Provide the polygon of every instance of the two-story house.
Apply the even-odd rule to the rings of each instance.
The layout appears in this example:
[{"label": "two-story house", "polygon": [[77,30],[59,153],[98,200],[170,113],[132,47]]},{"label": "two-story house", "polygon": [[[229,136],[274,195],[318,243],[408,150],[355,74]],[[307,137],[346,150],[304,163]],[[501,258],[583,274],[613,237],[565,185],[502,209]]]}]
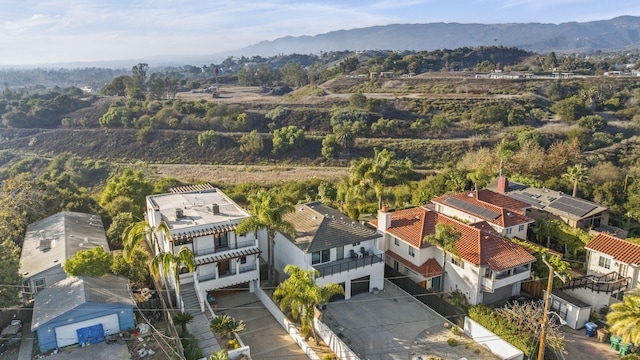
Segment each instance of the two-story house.
[{"label": "two-story house", "polygon": [[291,264],[305,270],[316,269],[319,274],[315,280],[318,285],[323,285],[329,283],[337,283],[344,287],[346,300],[355,294],[372,291],[374,288],[383,289],[384,283],[384,256],[377,246],[380,236],[375,230],[350,219],[345,215],[330,207],[320,202],[295,205],[295,212],[286,215],[284,219],[294,225],[296,232],[295,238],[290,238],[286,235],[278,233],[275,239],[275,268],[281,274],[286,265]]},{"label": "two-story house", "polygon": [[172,188],[171,193],[148,196],[146,200],[147,204],[147,220],[154,229],[163,221],[169,228],[170,238],[161,232],[157,232],[158,244],[155,250],[158,254],[167,252],[177,254],[183,246],[191,250],[195,257],[195,269],[191,274],[186,267],[181,268],[177,278],[171,269],[164,281],[171,289],[175,289],[179,306],[184,309],[186,296],[194,291],[200,308],[203,312],[208,291],[246,283],[251,292],[259,283],[259,258],[260,252],[257,234],[252,231],[243,236],[237,234],[235,230],[241,221],[251,216],[221,191],[208,184]]},{"label": "two-story house", "polygon": [[21,253],[19,265],[23,280],[23,301],[27,302],[31,301],[36,293],[68,277],[63,268],[65,261],[72,258],[78,251],[92,249],[101,245],[106,252],[110,251],[102,221],[100,216],[96,215],[77,212],[61,212],[29,225],[26,231]]},{"label": "two-story house", "polygon": [[[459,291],[466,296],[470,304],[488,304],[507,299],[520,293],[521,282],[529,278],[531,273],[531,265],[536,259],[524,248],[504,238],[485,221],[469,224],[447,216],[434,210],[435,205],[427,205],[393,212],[389,212],[384,208],[378,212],[378,219],[372,222],[384,236],[380,246],[385,253],[386,264],[409,277],[426,288],[447,292]],[[424,240],[425,236],[435,234],[437,224],[444,224],[452,227],[459,237],[455,244],[456,254],[446,253],[443,261],[443,250]]]},{"label": "two-story house", "polygon": [[514,199],[527,203],[530,207],[525,214],[526,215],[535,219],[544,218],[557,219],[575,228],[580,228],[586,231],[599,228],[605,228],[609,231],[619,231],[619,229],[609,229],[608,225],[609,217],[609,212],[608,208],[599,204],[565,194],[563,192],[545,188],[536,188],[510,181],[505,177],[501,176],[488,185],[487,188]]},{"label": "two-story house", "polygon": [[468,223],[474,223],[485,221],[501,235],[513,238],[526,239],[528,226],[536,221],[532,218],[525,216],[526,212],[531,206],[527,203],[512,198],[486,189],[462,193],[444,195],[431,200],[435,205],[435,210],[446,215]]}]

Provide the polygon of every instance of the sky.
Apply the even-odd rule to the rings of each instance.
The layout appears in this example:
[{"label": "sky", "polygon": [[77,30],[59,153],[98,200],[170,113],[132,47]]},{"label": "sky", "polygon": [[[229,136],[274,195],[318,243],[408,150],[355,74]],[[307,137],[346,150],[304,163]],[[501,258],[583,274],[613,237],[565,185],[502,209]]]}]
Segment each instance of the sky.
[{"label": "sky", "polygon": [[177,55],[200,55],[221,54],[263,41],[288,36],[315,35],[337,30],[392,24],[446,22],[467,23],[522,23],[529,22],[548,23],[581,22],[610,19],[622,15],[640,16],[640,5],[637,0],[618,0],[614,2],[598,0],[424,0],[327,0],[321,1],[299,0],[70,0],[0,0],[0,65],[31,65],[67,62],[87,62],[130,59],[149,59]]}]

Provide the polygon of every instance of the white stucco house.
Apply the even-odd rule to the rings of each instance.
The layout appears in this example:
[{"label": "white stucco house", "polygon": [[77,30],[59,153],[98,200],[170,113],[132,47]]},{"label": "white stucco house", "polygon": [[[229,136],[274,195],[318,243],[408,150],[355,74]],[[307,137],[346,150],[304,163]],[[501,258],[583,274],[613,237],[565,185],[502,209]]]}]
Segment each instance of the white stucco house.
[{"label": "white stucco house", "polygon": [[[485,221],[472,224],[468,224],[445,215],[434,210],[434,204],[392,212],[383,209],[378,212],[378,219],[371,222],[383,236],[380,247],[385,253],[385,264],[406,275],[425,288],[447,292],[459,291],[466,296],[470,304],[491,304],[519,294],[522,281],[529,279],[531,272],[531,264],[537,259],[524,248],[502,237]],[[443,263],[443,249],[422,240],[428,235],[435,234],[437,223],[451,226],[460,236],[455,245],[457,257],[447,252]],[[445,276],[442,283],[443,272]]]},{"label": "white stucco house", "polygon": [[295,212],[286,215],[284,219],[294,225],[296,232],[295,238],[289,238],[288,235],[276,234],[274,251],[275,259],[275,266],[281,279],[285,265],[291,264],[305,270],[316,269],[319,274],[315,280],[318,285],[323,285],[329,283],[336,283],[342,285],[345,290],[345,300],[359,293],[373,291],[374,288],[383,289],[384,285],[384,255],[377,246],[381,236],[375,230],[350,219],[345,215],[330,207],[320,202],[295,205]]},{"label": "white stucco house", "polygon": [[484,189],[461,193],[443,195],[432,200],[436,211],[468,223],[476,223],[481,221],[485,221],[501,235],[513,238],[526,239],[528,226],[536,221],[532,218],[525,216],[527,209],[532,208],[529,204],[490,190]]},{"label": "white stucco house", "polygon": [[197,300],[200,309],[204,312],[204,302],[207,298],[207,291],[243,284],[252,291],[259,285],[259,250],[258,234],[250,232],[243,236],[236,234],[236,226],[243,220],[251,216],[221,191],[208,184],[172,188],[171,193],[150,196],[146,197],[147,207],[147,219],[150,225],[155,228],[163,221],[169,226],[170,239],[161,232],[157,232],[158,244],[155,253],[171,252],[177,255],[181,247],[188,247],[195,256],[195,270],[189,273],[186,267],[181,268],[177,283],[172,269],[164,281],[168,287],[175,290],[178,304],[183,310],[190,305],[190,299]]},{"label": "white stucco house", "polygon": [[68,277],[63,268],[65,261],[72,258],[78,251],[92,249],[96,247],[102,247],[106,252],[110,251],[102,221],[99,215],[76,212],[61,212],[34,223],[28,225],[22,247],[19,265],[23,280],[23,288],[22,295],[23,301],[27,303],[32,300],[36,293]]}]

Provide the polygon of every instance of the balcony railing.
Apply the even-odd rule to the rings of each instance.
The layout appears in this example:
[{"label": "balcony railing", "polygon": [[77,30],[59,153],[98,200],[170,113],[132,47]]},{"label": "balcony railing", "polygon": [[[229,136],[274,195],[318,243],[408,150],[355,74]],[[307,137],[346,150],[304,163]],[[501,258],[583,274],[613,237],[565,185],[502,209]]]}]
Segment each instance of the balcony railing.
[{"label": "balcony railing", "polygon": [[250,265],[240,266],[239,273],[243,273],[251,271],[255,271],[257,268],[256,264],[254,264]]},{"label": "balcony railing", "polygon": [[313,266],[320,273],[319,277],[323,277],[330,276],[334,274],[348,271],[367,266],[371,266],[380,262],[384,262],[382,255],[372,255],[351,259],[353,258],[347,258],[323,264],[318,264]]},{"label": "balcony railing", "polygon": [[208,274],[200,276],[197,277],[198,282],[203,282],[211,280],[216,279],[216,277],[215,273],[210,273],[212,274]]},{"label": "balcony railing", "polygon": [[579,277],[572,279],[570,283],[561,289],[565,289],[586,288],[599,293],[599,292],[612,293],[617,291],[626,289],[632,278],[620,276],[617,272],[613,272],[603,275],[590,275]]},{"label": "balcony railing", "polygon": [[236,243],[231,242],[225,246],[211,247],[200,249],[195,251],[195,256],[200,256],[207,255],[215,253],[248,247],[256,246],[256,240],[247,240],[249,241],[244,241]]}]

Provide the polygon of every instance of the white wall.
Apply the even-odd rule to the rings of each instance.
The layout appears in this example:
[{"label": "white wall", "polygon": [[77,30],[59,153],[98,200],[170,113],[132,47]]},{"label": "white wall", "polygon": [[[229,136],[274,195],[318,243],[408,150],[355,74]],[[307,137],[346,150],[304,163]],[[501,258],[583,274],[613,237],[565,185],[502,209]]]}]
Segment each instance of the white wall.
[{"label": "white wall", "polygon": [[[552,294],[550,300],[550,309],[551,309],[559,314],[561,313],[560,308],[566,308],[566,318],[567,326],[573,329],[579,329],[583,328],[585,323],[589,321],[592,310],[591,307],[580,307],[572,304]],[[547,296],[546,295],[546,291],[542,292]]]},{"label": "white wall", "polygon": [[524,353],[520,350],[471,319],[467,316],[465,318],[464,329],[464,333],[478,343],[488,348],[490,351],[501,359],[506,360],[524,360]]},{"label": "white wall", "polygon": [[[444,288],[446,292],[450,292],[458,290],[467,296],[468,300],[471,305],[479,304],[482,300],[480,292],[479,279],[479,269],[475,266],[461,259],[459,260],[464,263],[464,268],[463,268],[451,263],[451,255],[446,255],[445,276],[445,284]],[[435,258],[441,259],[441,254]]]},{"label": "white wall", "polygon": [[[282,274],[284,271],[284,267],[289,264],[294,265],[302,269],[307,270],[311,269],[307,258],[308,254],[306,254],[296,245],[278,232],[275,237],[275,267],[278,272]],[[267,249],[262,249],[264,257],[266,257]]]}]

